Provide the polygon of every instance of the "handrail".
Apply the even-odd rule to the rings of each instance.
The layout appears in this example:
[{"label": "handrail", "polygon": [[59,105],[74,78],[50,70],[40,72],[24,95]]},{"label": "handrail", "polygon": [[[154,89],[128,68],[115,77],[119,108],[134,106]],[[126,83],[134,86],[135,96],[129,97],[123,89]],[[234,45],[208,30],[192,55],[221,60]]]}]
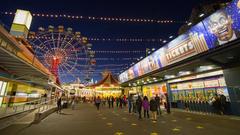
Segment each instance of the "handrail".
[{"label": "handrail", "polygon": [[52,106],[56,103],[56,99],[54,98],[55,99],[46,98],[42,98],[40,99],[28,102],[26,102],[23,104],[18,105],[9,107],[6,107],[0,108],[0,118],[1,118],[13,115],[24,112],[32,110],[38,109],[38,112],[42,111],[46,111],[45,110],[50,108],[50,106]]},{"label": "handrail", "polygon": [[40,103],[40,107],[38,109],[38,113],[41,112],[42,112],[49,109],[51,105],[52,106],[56,106],[57,99],[55,98],[53,99],[51,99],[44,102]]},{"label": "handrail", "polygon": [[[46,98],[44,97],[42,97],[35,100],[29,101],[25,102],[27,101],[22,102],[18,102],[18,104],[13,104],[13,106],[16,106],[24,104],[34,103],[38,101],[40,101]],[[5,98],[9,99],[8,100],[12,98],[21,98],[19,97],[30,98],[27,96],[0,96],[0,97]],[[47,97],[46,99],[48,99]],[[9,101],[8,102],[9,104]]]}]

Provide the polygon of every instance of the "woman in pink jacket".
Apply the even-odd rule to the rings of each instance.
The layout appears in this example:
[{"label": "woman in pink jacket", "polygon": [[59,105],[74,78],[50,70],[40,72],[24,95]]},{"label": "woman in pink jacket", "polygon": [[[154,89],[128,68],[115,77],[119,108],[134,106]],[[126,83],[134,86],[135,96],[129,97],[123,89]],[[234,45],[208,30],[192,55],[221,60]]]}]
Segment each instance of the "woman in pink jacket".
[{"label": "woman in pink jacket", "polygon": [[149,109],[150,105],[147,97],[145,95],[144,97],[142,105],[144,110],[144,118],[146,118],[146,114],[147,114],[147,118],[149,118]]}]

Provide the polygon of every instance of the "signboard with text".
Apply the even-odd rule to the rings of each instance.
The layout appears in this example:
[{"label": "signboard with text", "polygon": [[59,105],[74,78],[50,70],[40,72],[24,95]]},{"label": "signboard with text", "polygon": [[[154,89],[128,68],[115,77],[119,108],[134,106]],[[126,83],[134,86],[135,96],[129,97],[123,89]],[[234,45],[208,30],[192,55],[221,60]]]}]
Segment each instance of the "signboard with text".
[{"label": "signboard with text", "polygon": [[123,73],[119,75],[119,79],[121,83],[125,82],[148,73],[161,68],[183,60],[209,50],[218,46],[223,45],[229,42],[240,38],[240,0],[235,0],[225,8],[217,11],[199,23],[194,26],[186,33],[179,36],[156,51],[149,56],[145,58]]}]

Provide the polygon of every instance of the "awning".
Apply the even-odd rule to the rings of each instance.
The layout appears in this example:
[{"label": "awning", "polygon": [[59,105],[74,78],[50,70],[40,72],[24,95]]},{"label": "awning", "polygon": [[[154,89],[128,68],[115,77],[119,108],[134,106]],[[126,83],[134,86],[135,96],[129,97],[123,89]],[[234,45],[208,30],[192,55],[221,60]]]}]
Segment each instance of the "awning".
[{"label": "awning", "polygon": [[7,52],[7,51],[0,47],[0,65],[10,73],[16,76],[16,79],[24,79],[32,81],[41,79],[46,80],[46,84],[49,77],[49,75],[45,73],[44,73],[35,67],[26,62],[25,62],[16,56]]},{"label": "awning", "polygon": [[55,87],[60,90],[63,91],[65,90],[62,88],[62,87],[55,83],[49,82],[51,83],[48,83],[50,86]]},{"label": "awning", "polygon": [[[29,82],[44,84],[48,84],[48,80],[50,75],[47,71],[49,70],[40,70],[44,68],[43,67],[36,59],[32,53],[31,55],[33,56],[30,62],[25,60],[27,60],[26,57],[20,58],[20,56],[25,55],[29,55],[31,54],[27,51],[26,51],[24,46],[17,42],[6,30],[1,27],[0,28],[0,64],[1,68],[8,72],[11,76],[11,78],[18,80],[21,80]],[[38,64],[36,67],[36,63]],[[45,66],[44,69],[46,69]],[[39,67],[37,66],[40,65]]]}]

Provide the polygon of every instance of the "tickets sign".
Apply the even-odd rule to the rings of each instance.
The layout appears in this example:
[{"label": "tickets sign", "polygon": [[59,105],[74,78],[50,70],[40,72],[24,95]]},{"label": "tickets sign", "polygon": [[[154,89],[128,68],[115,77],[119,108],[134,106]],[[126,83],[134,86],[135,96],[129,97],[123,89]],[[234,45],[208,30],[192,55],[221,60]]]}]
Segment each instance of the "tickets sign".
[{"label": "tickets sign", "polygon": [[235,0],[225,8],[217,11],[199,23],[194,26],[188,31],[186,33],[179,36],[159,49],[130,68],[125,72],[119,75],[119,79],[121,83],[125,82],[153,71],[191,57],[201,53],[217,47],[225,44],[236,39],[240,38],[240,0]]}]

